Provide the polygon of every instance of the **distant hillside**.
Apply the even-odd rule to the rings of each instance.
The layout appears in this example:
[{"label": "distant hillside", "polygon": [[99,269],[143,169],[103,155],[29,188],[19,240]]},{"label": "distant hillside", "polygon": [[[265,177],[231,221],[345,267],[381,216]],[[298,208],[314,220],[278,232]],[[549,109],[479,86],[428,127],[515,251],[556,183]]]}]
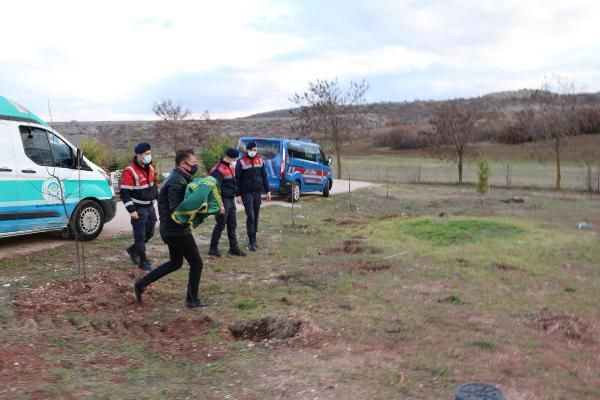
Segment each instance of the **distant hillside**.
[{"label": "distant hillside", "polygon": [[[77,145],[84,137],[95,137],[103,141],[112,149],[122,149],[142,140],[154,141],[161,148],[170,149],[169,143],[156,137],[153,121],[107,121],[87,122],[72,121],[53,123],[54,128],[63,133]],[[293,120],[290,109],[282,109],[251,115],[247,117],[215,121],[214,132],[220,135],[226,135],[236,138],[242,136],[252,136],[265,137],[269,136],[286,137],[291,137],[290,126]],[[407,124],[418,124],[427,122],[434,112],[440,101],[424,101],[419,100],[410,102],[388,102],[372,103],[361,107],[369,116],[369,126],[371,131],[375,132],[392,121],[401,121]],[[534,91],[527,89],[522,90],[493,93],[484,96],[459,100],[477,103],[482,110],[487,114],[487,118],[500,118],[509,116],[524,109],[529,95]],[[578,103],[600,105],[600,93],[578,94]]]}]

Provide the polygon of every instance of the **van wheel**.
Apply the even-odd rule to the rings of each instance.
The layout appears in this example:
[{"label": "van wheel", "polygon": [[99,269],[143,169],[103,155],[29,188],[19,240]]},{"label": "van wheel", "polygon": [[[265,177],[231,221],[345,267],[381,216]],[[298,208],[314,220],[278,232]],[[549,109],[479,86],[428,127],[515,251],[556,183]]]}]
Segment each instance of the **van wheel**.
[{"label": "van wheel", "polygon": [[102,231],[104,223],[104,213],[100,205],[93,201],[89,200],[83,200],[76,209],[72,217],[73,224],[71,228],[75,229],[80,238],[87,241],[95,239]]},{"label": "van wheel", "polygon": [[298,182],[293,182],[292,185],[289,196],[288,197],[288,201],[296,203],[300,200],[300,194],[301,192],[300,187],[300,183]]},{"label": "van wheel", "polygon": [[331,181],[328,180],[324,189],[323,190],[323,197],[329,197],[331,185]]}]

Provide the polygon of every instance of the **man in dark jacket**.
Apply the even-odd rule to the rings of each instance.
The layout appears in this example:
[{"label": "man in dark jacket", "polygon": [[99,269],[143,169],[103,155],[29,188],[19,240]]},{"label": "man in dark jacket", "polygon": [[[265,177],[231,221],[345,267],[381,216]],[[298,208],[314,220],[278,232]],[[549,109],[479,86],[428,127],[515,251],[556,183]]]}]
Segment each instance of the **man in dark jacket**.
[{"label": "man in dark jacket", "polygon": [[145,245],[153,235],[157,218],[154,206],[158,193],[155,183],[155,176],[154,169],[151,163],[151,144],[143,142],[137,145],[134,150],[136,154],[134,159],[123,171],[121,178],[120,197],[130,215],[134,238],[134,244],[126,249],[133,263],[138,265],[141,270],[151,271],[151,264],[147,258]]},{"label": "man in dark jacket", "polygon": [[245,256],[246,254],[239,248],[236,235],[236,230],[237,224],[235,198],[237,190],[235,179],[235,170],[233,166],[239,156],[238,150],[231,148],[226,150],[225,155],[210,171],[210,175],[214,177],[219,184],[221,195],[224,205],[225,213],[215,215],[216,223],[213,230],[210,246],[208,254],[217,257],[222,257],[218,249],[218,244],[225,226],[227,226],[227,233],[230,247],[229,254],[237,256]]},{"label": "man in dark jacket", "polygon": [[264,160],[257,154],[258,150],[256,142],[251,141],[246,144],[247,154],[237,162],[235,176],[237,188],[238,203],[243,203],[247,218],[246,225],[249,242],[249,251],[256,251],[258,247],[256,239],[256,235],[258,230],[258,224],[262,193],[265,192],[267,197],[267,201],[271,201],[271,195]]},{"label": "man in dark jacket", "polygon": [[190,267],[185,305],[190,308],[205,307],[199,297],[199,286],[203,265],[202,260],[190,228],[189,224],[180,224],[171,219],[171,214],[184,199],[187,185],[191,182],[198,169],[197,159],[192,149],[177,151],[175,160],[176,166],[162,186],[158,199],[158,207],[160,222],[160,235],[164,242],[168,245],[170,260],[161,265],[143,277],[135,281],[134,288],[137,302],[141,303],[141,294],[147,286],[166,275],[179,269],[183,264],[183,259],[186,259]]}]

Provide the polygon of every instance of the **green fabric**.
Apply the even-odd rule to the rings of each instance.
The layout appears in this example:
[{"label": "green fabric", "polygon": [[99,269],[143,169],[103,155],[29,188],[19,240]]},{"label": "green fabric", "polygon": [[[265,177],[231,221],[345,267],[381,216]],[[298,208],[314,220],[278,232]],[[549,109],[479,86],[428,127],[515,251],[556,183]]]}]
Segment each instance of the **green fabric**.
[{"label": "green fabric", "polygon": [[207,216],[220,212],[222,205],[222,200],[220,195],[220,191],[217,180],[211,176],[196,178],[191,182],[187,186],[184,199],[171,215],[171,217],[176,223],[183,224],[190,223],[195,228],[202,223]]}]

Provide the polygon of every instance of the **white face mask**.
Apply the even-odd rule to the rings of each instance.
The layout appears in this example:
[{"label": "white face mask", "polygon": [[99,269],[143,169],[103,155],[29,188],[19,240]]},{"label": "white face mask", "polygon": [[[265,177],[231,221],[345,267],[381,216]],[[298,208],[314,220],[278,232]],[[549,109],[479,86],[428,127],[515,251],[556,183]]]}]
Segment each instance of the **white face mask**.
[{"label": "white face mask", "polygon": [[256,151],[248,151],[248,156],[251,158],[255,157],[257,153]]},{"label": "white face mask", "polygon": [[147,165],[151,163],[152,159],[152,156],[151,155],[150,155],[143,156],[143,160],[142,158],[143,163]]}]

